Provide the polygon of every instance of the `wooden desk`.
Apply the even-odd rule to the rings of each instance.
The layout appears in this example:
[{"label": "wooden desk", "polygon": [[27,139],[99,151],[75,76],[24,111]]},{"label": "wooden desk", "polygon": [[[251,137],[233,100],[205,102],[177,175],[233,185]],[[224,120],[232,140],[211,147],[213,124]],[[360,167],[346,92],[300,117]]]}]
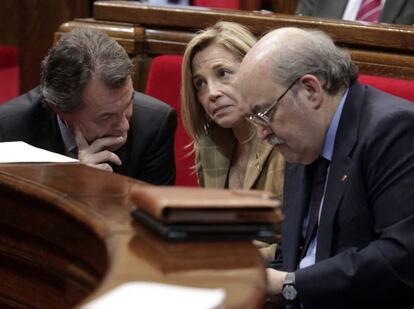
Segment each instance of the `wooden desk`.
[{"label": "wooden desk", "polygon": [[80,165],[45,164],[33,165],[0,165],[0,308],[68,308],[93,299],[112,288],[127,281],[148,281],[209,288],[224,288],[226,292],[226,308],[261,308],[265,287],[265,272],[261,256],[250,242],[197,242],[174,243],[166,242],[132,221],[129,212],[132,205],[128,197],[131,186],[144,185],[133,179]]},{"label": "wooden desk", "polygon": [[187,7],[163,7],[153,6],[131,1],[100,1],[94,3],[94,13],[92,19],[79,19],[63,24],[55,35],[55,39],[59,38],[63,33],[71,30],[76,27],[89,27],[105,31],[122,45],[137,64],[137,70],[134,83],[137,90],[143,91],[145,87],[148,65],[153,57],[162,54],[182,54],[188,41],[193,37],[196,31],[211,25],[220,20],[233,21],[246,25],[253,32],[259,36],[269,30],[281,27],[290,26],[321,29],[331,35],[336,43],[348,49],[354,61],[359,67],[361,72],[366,74],[414,80],[414,27],[401,25],[384,25],[380,24],[366,25],[348,21],[267,13]]}]

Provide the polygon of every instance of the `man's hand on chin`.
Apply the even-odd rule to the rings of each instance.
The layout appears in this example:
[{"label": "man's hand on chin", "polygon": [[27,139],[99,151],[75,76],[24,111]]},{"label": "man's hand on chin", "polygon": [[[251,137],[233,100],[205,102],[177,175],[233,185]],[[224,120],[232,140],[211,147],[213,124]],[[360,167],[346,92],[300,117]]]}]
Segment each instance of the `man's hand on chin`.
[{"label": "man's hand on chin", "polygon": [[81,164],[83,164],[100,169],[113,172],[113,170],[109,163],[110,162],[117,165],[121,165],[122,163],[119,157],[114,153],[107,149],[114,147],[118,144],[124,144],[124,137],[104,137],[96,139],[90,144],[88,143],[80,129],[77,127],[74,128],[75,134],[75,138],[78,148],[78,159]]}]

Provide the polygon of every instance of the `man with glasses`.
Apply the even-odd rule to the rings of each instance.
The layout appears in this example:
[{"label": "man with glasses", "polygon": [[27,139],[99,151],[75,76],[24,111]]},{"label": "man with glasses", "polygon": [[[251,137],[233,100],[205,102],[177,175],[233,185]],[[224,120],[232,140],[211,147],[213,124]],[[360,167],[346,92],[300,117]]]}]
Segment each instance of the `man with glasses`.
[{"label": "man with glasses", "polygon": [[240,95],[239,102],[249,121],[256,124],[259,136],[275,146],[289,163],[286,168],[284,202],[285,219],[282,226],[282,240],[274,262],[267,272],[270,291],[276,299],[289,303],[290,308],[407,308],[414,304],[414,203],[414,104],[357,83],[357,71],[347,52],[335,46],[332,40],[320,31],[291,28],[282,28],[265,35],[245,57],[239,69],[234,86]]}]

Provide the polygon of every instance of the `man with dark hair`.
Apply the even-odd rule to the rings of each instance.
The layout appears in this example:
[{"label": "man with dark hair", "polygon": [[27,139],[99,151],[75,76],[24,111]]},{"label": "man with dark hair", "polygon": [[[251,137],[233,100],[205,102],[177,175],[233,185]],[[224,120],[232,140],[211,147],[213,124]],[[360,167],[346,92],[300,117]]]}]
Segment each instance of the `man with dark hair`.
[{"label": "man with dark hair", "polygon": [[293,308],[408,308],[414,304],[414,203],[414,104],[356,82],[357,72],[348,53],[337,47],[327,35],[319,31],[294,28],[280,28],[264,36],[248,53],[241,64],[234,83],[238,99],[247,119],[256,124],[259,136],[275,146],[288,162],[285,173],[284,208],[285,218],[282,225],[281,242],[276,254],[276,259],[267,272],[270,291],[284,299]]},{"label": "man with dark hair", "polygon": [[131,77],[133,65],[124,49],[115,41],[102,32],[88,29],[77,29],[64,35],[58,43],[52,48],[42,64],[42,77],[40,86],[0,107],[0,141],[23,141],[40,148],[78,158],[81,163],[105,170],[113,171],[154,184],[173,184],[175,179],[174,144],[174,137],[176,125],[176,112],[166,104],[133,90]]}]

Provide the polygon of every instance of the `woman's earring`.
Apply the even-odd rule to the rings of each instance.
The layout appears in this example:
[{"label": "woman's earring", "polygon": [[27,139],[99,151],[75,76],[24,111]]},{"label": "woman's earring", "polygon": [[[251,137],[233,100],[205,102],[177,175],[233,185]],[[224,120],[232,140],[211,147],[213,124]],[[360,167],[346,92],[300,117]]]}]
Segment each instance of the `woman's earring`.
[{"label": "woman's earring", "polygon": [[212,121],[210,117],[206,116],[205,119],[203,129],[204,127],[204,131],[207,136],[209,134],[209,130],[211,126]]}]

